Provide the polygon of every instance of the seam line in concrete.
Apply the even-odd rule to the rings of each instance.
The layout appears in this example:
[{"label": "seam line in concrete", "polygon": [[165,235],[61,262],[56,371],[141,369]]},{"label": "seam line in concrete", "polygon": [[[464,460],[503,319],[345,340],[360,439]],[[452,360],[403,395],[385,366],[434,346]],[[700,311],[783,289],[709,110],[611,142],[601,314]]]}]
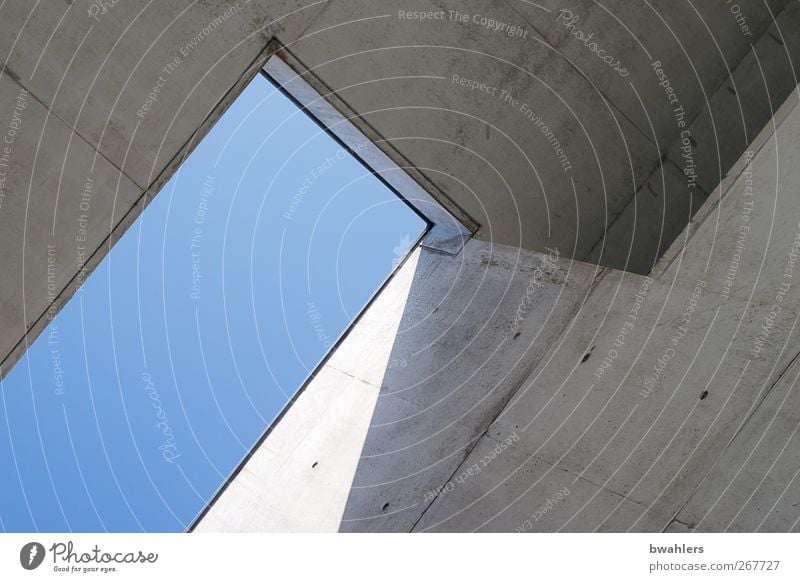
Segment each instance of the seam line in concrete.
[{"label": "seam line in concrete", "polygon": [[686,496],[685,500],[674,514],[672,520],[684,523],[677,518],[695,495],[706,483],[712,473],[724,456],[734,443],[738,440],[739,436],[749,425],[752,419],[760,409],[767,398],[778,384],[793,366],[796,362],[800,361],[800,351],[794,355],[783,369],[779,372],[774,381],[770,383],[767,389],[741,424],[736,432],[729,440],[720,452],[720,453],[697,484]]},{"label": "seam line in concrete", "polygon": [[[508,397],[498,405],[495,413],[487,423],[485,427],[473,441],[464,448],[465,455],[448,479],[444,481],[445,484],[452,480],[454,476],[463,465],[471,453],[483,437],[493,438],[487,432],[502,415],[508,405],[545,358],[549,352],[549,350],[537,360],[528,373],[518,381],[516,387],[510,391]],[[610,269],[598,267],[599,271],[588,287],[584,297],[580,304],[576,303],[559,333],[559,340],[578,315],[582,307],[594,292],[602,279],[606,276]],[[408,532],[413,532],[427,512],[437,500],[441,492],[438,492],[423,510]],[[526,453],[524,450],[514,447]]]},{"label": "seam line in concrete", "polygon": [[[643,182],[641,186],[627,204],[617,213],[613,217],[609,223],[605,227],[605,235],[601,236],[587,255],[587,257],[592,255],[597,248],[601,246],[606,236],[613,226],[621,217],[626,209],[634,202],[639,191],[647,186],[651,179],[658,174],[659,170],[663,168],[665,163],[670,165],[683,175],[681,169],[668,157],[661,160]],[[652,266],[651,271],[666,252],[674,241],[680,237],[676,237],[658,257]],[[709,196],[698,184],[697,188],[707,200]],[[688,222],[684,225],[684,229],[691,224],[691,217]],[[666,191],[661,193],[663,197],[669,196]],[[691,191],[687,194],[691,197]],[[695,212],[699,211],[699,207]],[[684,232],[682,228],[681,234]]]},{"label": "seam line in concrete", "polygon": [[0,78],[4,72],[8,74],[11,79],[22,88],[40,104],[47,112],[47,117],[51,116],[62,123],[75,135],[88,145],[95,155],[103,159],[140,190],[146,190],[148,186],[144,186],[140,184],[130,176],[104,154],[99,150],[100,144],[95,145],[76,128],[74,124],[69,122],[41,99],[36,93],[32,91],[26,86],[18,75],[11,70],[8,66],[0,64]]},{"label": "seam line in concrete", "polygon": [[[525,464],[531,460],[542,463],[553,469],[565,473],[571,477],[584,482],[600,490],[621,498],[642,507],[646,507],[645,504],[624,494],[594,482],[565,468],[558,464],[554,464],[515,445],[506,443],[511,448],[526,456]],[[470,454],[484,437],[499,444],[506,441],[496,439],[488,434],[488,426],[486,431],[474,440],[474,443],[465,456],[447,480],[443,481],[446,484],[454,480],[454,478],[465,465]],[[426,507],[408,532],[413,532],[419,523],[427,512],[439,498],[440,493],[437,494]]]}]

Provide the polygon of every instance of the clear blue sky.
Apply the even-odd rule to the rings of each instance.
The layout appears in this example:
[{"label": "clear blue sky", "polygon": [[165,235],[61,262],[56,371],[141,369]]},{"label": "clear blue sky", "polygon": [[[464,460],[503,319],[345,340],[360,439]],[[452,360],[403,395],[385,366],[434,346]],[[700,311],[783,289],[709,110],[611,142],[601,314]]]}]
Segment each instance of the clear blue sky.
[{"label": "clear blue sky", "polygon": [[268,82],[258,75],[82,287],[3,380],[0,407],[0,529],[7,531],[182,531],[230,473],[424,229],[423,221]]}]

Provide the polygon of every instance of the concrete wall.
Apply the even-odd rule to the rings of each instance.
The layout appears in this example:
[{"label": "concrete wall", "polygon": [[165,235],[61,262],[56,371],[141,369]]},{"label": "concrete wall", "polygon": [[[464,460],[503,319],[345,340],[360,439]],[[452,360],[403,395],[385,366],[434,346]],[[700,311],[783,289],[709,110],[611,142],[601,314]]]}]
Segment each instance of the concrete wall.
[{"label": "concrete wall", "polygon": [[[800,206],[793,192],[800,178],[800,111],[796,94],[785,104],[724,181],[651,278],[559,259],[554,269],[547,257],[472,240],[458,258],[420,252],[403,270],[298,401],[298,412],[285,418],[262,445],[200,525],[199,530],[314,529],[314,517],[330,509],[315,483],[325,471],[338,477],[336,514],[326,514],[325,528],[347,531],[790,531],[800,523],[795,382],[797,377],[800,251]],[[312,419],[301,411],[321,400],[317,394],[346,393],[355,384],[370,395],[357,405],[331,406]],[[351,487],[342,509],[343,491]]]},{"label": "concrete wall", "polygon": [[320,370],[200,523],[196,531],[233,530],[239,531],[410,530],[433,495],[429,494],[456,469],[573,316],[602,269],[558,258],[472,240],[457,257],[419,248]]},{"label": "concrete wall", "polygon": [[[654,280],[610,271],[596,287],[570,327],[487,431],[494,442],[520,435],[496,471],[485,472],[449,494],[438,497],[417,526],[416,530],[551,531],[651,531],[796,530],[800,517],[796,501],[798,468],[792,390],[800,344],[796,327],[798,315],[797,266],[800,208],[791,192],[800,177],[796,165],[800,113],[796,97],[791,99],[758,141],[751,163],[743,160],[732,173],[678,257]],[[477,461],[492,442],[473,452],[459,470]],[[570,494],[541,508],[563,488]],[[640,308],[632,312],[638,297],[644,297]]]}]

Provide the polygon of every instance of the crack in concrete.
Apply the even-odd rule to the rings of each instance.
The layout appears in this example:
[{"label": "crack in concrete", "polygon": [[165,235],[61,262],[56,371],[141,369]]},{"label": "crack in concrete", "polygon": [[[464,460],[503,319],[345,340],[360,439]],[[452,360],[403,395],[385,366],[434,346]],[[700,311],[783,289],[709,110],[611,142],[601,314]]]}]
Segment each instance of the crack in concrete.
[{"label": "crack in concrete", "polygon": [[739,439],[741,433],[750,426],[752,420],[774,389],[783,379],[790,369],[798,362],[800,362],[800,350],[795,354],[778,374],[773,382],[771,382],[742,422],[735,433],[729,440],[727,444],[723,447],[716,459],[694,488],[688,493],[685,500],[673,515],[672,521],[676,521],[688,526],[677,518],[683,512],[694,497],[708,481],[713,471],[714,471],[726,454]]}]

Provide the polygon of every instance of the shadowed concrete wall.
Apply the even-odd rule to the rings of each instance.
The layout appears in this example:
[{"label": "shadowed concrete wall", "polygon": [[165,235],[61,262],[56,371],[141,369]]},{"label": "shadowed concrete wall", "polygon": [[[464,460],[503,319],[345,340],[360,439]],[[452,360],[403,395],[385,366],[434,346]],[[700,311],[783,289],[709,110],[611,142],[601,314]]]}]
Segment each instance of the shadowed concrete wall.
[{"label": "shadowed concrete wall", "polygon": [[[800,229],[800,207],[793,193],[800,177],[797,167],[800,110],[794,95],[752,147],[754,151],[741,160],[708,202],[701,222],[689,232],[681,253],[651,283],[632,275],[610,271],[594,290],[573,323],[488,430],[495,441],[518,435],[503,463],[450,494],[438,497],[416,528],[420,530],[512,530],[519,527],[542,531],[566,530],[719,531],[795,531],[800,521],[796,418],[792,390],[800,344],[797,328]],[[571,494],[534,520],[544,501],[563,488]],[[640,309],[631,317],[635,302],[646,284],[649,288]],[[481,454],[480,449],[464,462],[466,467]]]}]

